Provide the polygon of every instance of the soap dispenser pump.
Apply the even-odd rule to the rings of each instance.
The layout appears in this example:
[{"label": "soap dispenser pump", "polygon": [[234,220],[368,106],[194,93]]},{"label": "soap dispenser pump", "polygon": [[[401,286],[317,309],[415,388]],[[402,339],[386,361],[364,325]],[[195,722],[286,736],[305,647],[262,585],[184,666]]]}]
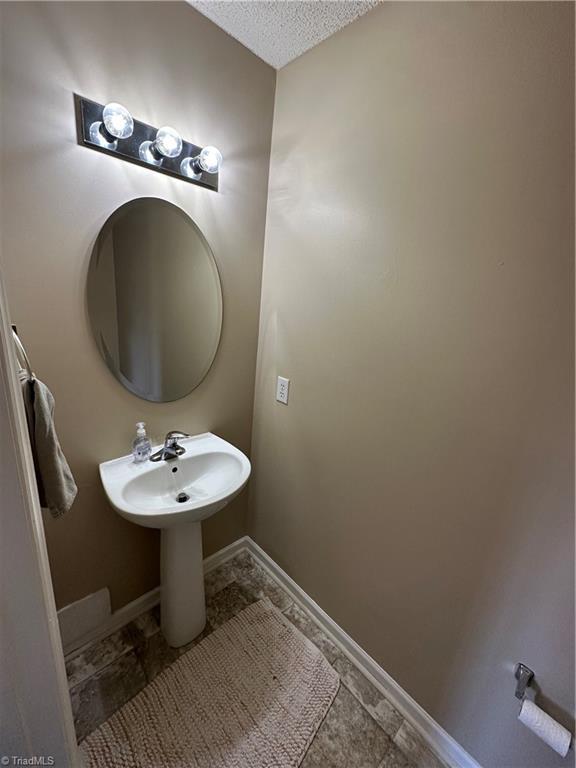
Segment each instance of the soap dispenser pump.
[{"label": "soap dispenser pump", "polygon": [[135,425],[137,429],[136,433],[136,437],[133,442],[132,451],[134,461],[138,463],[147,461],[149,459],[151,452],[151,441],[147,436],[144,422],[139,422]]}]

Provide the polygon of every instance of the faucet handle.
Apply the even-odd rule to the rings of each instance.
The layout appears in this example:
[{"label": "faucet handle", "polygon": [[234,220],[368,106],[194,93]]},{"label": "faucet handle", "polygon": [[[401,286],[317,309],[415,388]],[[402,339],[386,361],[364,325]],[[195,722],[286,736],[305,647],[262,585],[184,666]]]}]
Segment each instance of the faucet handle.
[{"label": "faucet handle", "polygon": [[177,438],[183,438],[190,437],[190,435],[180,430],[171,430],[166,434],[165,441],[166,444],[170,442],[176,442]]}]

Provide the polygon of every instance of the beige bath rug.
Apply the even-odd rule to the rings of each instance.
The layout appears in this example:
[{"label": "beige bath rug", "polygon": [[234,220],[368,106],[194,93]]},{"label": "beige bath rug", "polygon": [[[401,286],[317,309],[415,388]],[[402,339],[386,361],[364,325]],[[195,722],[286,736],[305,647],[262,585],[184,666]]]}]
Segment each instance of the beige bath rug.
[{"label": "beige bath rug", "polygon": [[339,676],[314,645],[306,638],[266,599],[251,605],[211,634],[172,664],[85,740],[82,745],[85,764],[91,768],[285,768],[298,766],[337,693]]}]

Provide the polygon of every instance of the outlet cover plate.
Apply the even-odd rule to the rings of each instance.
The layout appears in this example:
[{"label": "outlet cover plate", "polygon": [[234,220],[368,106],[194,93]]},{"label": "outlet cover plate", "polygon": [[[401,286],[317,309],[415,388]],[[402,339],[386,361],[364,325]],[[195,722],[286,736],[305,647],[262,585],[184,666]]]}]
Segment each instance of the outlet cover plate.
[{"label": "outlet cover plate", "polygon": [[283,404],[288,404],[289,393],[289,389],[290,379],[279,376],[277,377],[276,400]]}]

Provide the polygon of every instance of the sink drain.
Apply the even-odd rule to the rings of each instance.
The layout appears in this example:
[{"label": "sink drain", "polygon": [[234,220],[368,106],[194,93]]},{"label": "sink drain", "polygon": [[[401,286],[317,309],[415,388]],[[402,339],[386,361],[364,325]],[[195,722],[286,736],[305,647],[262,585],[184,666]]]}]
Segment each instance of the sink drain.
[{"label": "sink drain", "polygon": [[176,500],[179,503],[183,503],[189,500],[189,495],[184,492],[182,492],[177,495]]}]

